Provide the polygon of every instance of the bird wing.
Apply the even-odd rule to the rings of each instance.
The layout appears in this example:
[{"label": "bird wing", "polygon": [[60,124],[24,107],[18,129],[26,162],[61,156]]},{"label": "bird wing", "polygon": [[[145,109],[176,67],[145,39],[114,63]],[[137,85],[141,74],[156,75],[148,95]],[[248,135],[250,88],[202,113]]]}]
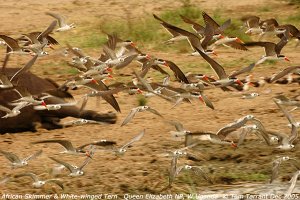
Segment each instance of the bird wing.
[{"label": "bird wing", "polygon": [[282,162],[282,158],[279,158],[273,161],[272,173],[270,181],[271,184],[277,177],[279,172],[279,168]]},{"label": "bird wing", "polygon": [[93,145],[90,150],[87,152],[89,152],[89,156],[87,157],[86,158],[82,164],[79,168],[81,170],[91,161],[95,151],[95,147]]},{"label": "bird wing", "polygon": [[85,108],[87,104],[88,100],[88,95],[84,95],[82,98],[82,103],[80,107],[80,112],[82,112]]},{"label": "bird wing", "polygon": [[216,134],[221,140],[224,140],[228,134],[232,132],[245,125],[247,122],[248,121],[246,117],[242,118],[232,123],[228,124],[220,129],[218,131]]},{"label": "bird wing", "polygon": [[294,72],[294,70],[299,68],[300,70],[300,66],[291,66],[289,67],[288,67],[284,69],[277,74],[273,77],[270,79],[270,83],[274,82],[281,78],[287,74],[291,73],[293,70]]},{"label": "bird wing", "polygon": [[290,138],[289,136],[288,140],[291,145],[298,137],[298,129],[296,125],[294,124],[292,124],[292,128]]},{"label": "bird wing", "polygon": [[85,57],[85,56],[82,52],[82,51],[77,48],[72,47],[69,43],[66,43],[67,47],[68,47],[68,51],[70,51],[76,56],[80,58]]},{"label": "bird wing", "polygon": [[234,72],[228,76],[230,77],[228,78],[233,78],[241,74],[249,72],[255,67],[255,63],[254,63],[250,64],[250,65],[239,70]]},{"label": "bird wing", "polygon": [[297,170],[300,170],[300,164],[297,159],[293,158],[288,159],[291,160],[293,165],[295,166]]},{"label": "bird wing", "polygon": [[8,78],[5,74],[1,74],[0,72],[0,83],[3,85],[12,85]]},{"label": "bird wing", "polygon": [[31,143],[33,144],[48,143],[58,143],[63,146],[66,150],[73,151],[75,151],[75,149],[71,142],[67,140],[62,140],[54,139],[52,140],[44,140],[33,142]]},{"label": "bird wing", "polygon": [[200,38],[195,34],[180,28],[172,25],[170,24],[164,23],[164,26],[175,31],[181,35],[186,36],[190,44],[193,49],[196,47],[198,48],[202,48]]},{"label": "bird wing", "polygon": [[[148,72],[150,68],[154,65],[155,58],[151,58],[150,60],[146,60],[143,62],[141,63],[143,63],[141,72],[140,73],[140,77],[144,78]],[[157,64],[156,66],[158,66]]]},{"label": "bird wing", "polygon": [[253,121],[256,126],[257,126],[259,130],[258,131],[261,135],[267,144],[267,145],[271,145],[269,136],[266,130],[261,121],[256,118],[254,118],[250,120]]},{"label": "bird wing", "polygon": [[205,27],[204,34],[204,38],[201,43],[202,48],[206,50],[208,45],[212,40],[214,35],[214,31],[213,27],[209,24]]},{"label": "bird wing", "polygon": [[178,121],[169,121],[170,124],[175,126],[176,130],[179,131],[184,131],[183,124]]},{"label": "bird wing", "polygon": [[259,27],[259,24],[260,18],[256,16],[252,16],[251,18],[247,20],[248,27],[251,28],[255,27]]},{"label": "bird wing", "polygon": [[285,36],[283,37],[282,37],[280,41],[276,44],[275,49],[276,54],[279,55],[282,49],[288,42],[288,38]]},{"label": "bird wing", "polygon": [[116,144],[116,142],[114,141],[101,140],[99,141],[93,142],[82,145],[79,147],[78,148],[78,149],[82,149],[86,147],[87,146],[91,145],[102,146],[111,146]]},{"label": "bird wing", "polygon": [[116,69],[120,69],[123,68],[131,63],[137,56],[137,54],[131,54],[133,55],[128,55],[125,57],[123,62],[119,63],[116,65],[115,66]]},{"label": "bird wing", "polygon": [[108,42],[107,40],[106,44],[110,49],[115,50],[116,48],[116,46],[118,42],[122,42],[124,40],[122,40],[118,37],[116,33],[114,33],[110,34],[102,30],[103,33],[107,35]]},{"label": "bird wing", "polygon": [[123,126],[130,122],[134,116],[135,116],[138,111],[139,113],[139,107],[137,107],[132,109],[131,109],[130,113],[129,113],[122,123],[121,126]]},{"label": "bird wing", "polygon": [[279,104],[277,99],[273,98],[273,100],[280,109],[284,114],[285,116],[288,120],[290,124],[295,125],[296,122],[295,121],[292,116],[287,110],[283,108],[283,106]]},{"label": "bird wing", "polygon": [[204,172],[200,166],[192,166],[191,170],[198,176],[201,176],[202,177],[207,181],[212,184],[213,184],[213,183],[210,177]]},{"label": "bird wing", "polygon": [[112,60],[117,59],[116,53],[111,49],[107,46],[105,45],[103,45],[103,50],[106,55]]},{"label": "bird wing", "polygon": [[158,15],[153,14],[154,18],[162,22],[161,25],[174,37],[180,36],[180,34],[176,31],[175,31],[170,28],[165,25],[167,24],[168,25],[172,25],[168,23],[163,20],[157,16]]},{"label": "bird wing", "polygon": [[204,34],[204,32],[205,28],[201,25],[184,16],[182,15],[180,15],[180,16],[185,23],[191,24],[193,29],[199,34]]},{"label": "bird wing", "polygon": [[218,33],[219,30],[219,33],[225,32],[223,31],[228,28],[231,24],[231,19],[229,19],[223,23],[218,29],[218,30],[214,32]]},{"label": "bird wing", "polygon": [[300,175],[300,170],[296,171],[290,181],[291,183],[291,184],[286,193],[284,194],[287,195],[291,195],[296,185],[297,180],[299,175]]},{"label": "bird wing", "polygon": [[246,46],[259,46],[264,47],[266,56],[271,56],[276,55],[275,48],[276,44],[271,42],[262,42],[258,41],[260,42],[247,42],[243,45]]},{"label": "bird wing", "polygon": [[16,162],[21,162],[20,158],[16,155],[10,152],[5,152],[7,151],[0,150],[0,154],[1,152],[9,161],[13,163]]},{"label": "bird wing", "polygon": [[[113,107],[117,112],[121,112],[119,105],[115,98],[112,94],[108,94],[106,95],[101,95],[103,99]],[[88,87],[89,88],[93,89],[97,91],[109,91],[109,88],[101,81],[97,81],[98,84],[92,83],[91,82],[89,83],[84,84],[84,86]]]},{"label": "bird wing", "polygon": [[242,129],[242,130],[239,135],[239,141],[238,139],[237,147],[239,147],[244,141],[246,137],[250,131],[250,129],[246,127],[245,127],[243,128]]},{"label": "bird wing", "polygon": [[38,57],[38,55],[35,55],[24,67],[19,70],[12,76],[10,80],[11,82],[15,79],[21,74],[28,71],[32,66],[35,62]]},{"label": "bird wing", "polygon": [[28,161],[34,159],[42,154],[42,152],[44,151],[40,150],[35,153],[25,158],[24,161]]},{"label": "bird wing", "polygon": [[12,51],[16,51],[21,49],[17,41],[17,40],[14,39],[8,36],[4,35],[0,35],[0,38],[4,40],[7,45]]},{"label": "bird wing", "polygon": [[20,178],[18,177],[28,176],[32,178],[34,182],[40,181],[39,180],[36,174],[29,172],[27,173],[23,173],[15,175],[14,178]]},{"label": "bird wing", "polygon": [[151,85],[143,78],[135,71],[133,71],[134,74],[137,78],[140,83],[145,87],[146,87],[146,89],[150,92],[154,92],[154,91]]},{"label": "bird wing", "polygon": [[170,69],[174,72],[175,77],[181,81],[187,84],[189,84],[189,82],[185,75],[182,71],[176,64],[171,61],[167,60],[165,60],[165,61]]},{"label": "bird wing", "polygon": [[[32,96],[26,88],[21,86],[15,86],[13,90],[18,93],[18,94],[21,98],[24,97],[31,97]],[[17,101],[16,99],[15,101]]]},{"label": "bird wing", "polygon": [[145,128],[142,132],[133,138],[131,140],[121,147],[121,149],[125,149],[129,147],[128,146],[135,142],[140,140],[144,135],[145,133]]},{"label": "bird wing", "polygon": [[212,103],[208,98],[206,95],[205,96],[203,92],[200,92],[200,94],[203,100],[205,105],[213,110],[214,110],[214,107]]},{"label": "bird wing", "polygon": [[30,44],[39,43],[38,39],[37,38],[40,34],[42,32],[33,32],[26,34],[22,34],[22,41],[23,39],[25,40],[26,38],[26,41],[29,41],[24,44],[24,46],[26,46]]},{"label": "bird wing", "polygon": [[25,107],[31,104],[27,102],[21,102],[17,103],[17,106],[12,109],[12,111],[16,111],[20,110]]},{"label": "bird wing", "polygon": [[148,111],[152,113],[161,117],[163,117],[158,111],[152,108],[148,107],[147,110]]},{"label": "bird wing", "polygon": [[6,183],[12,179],[11,175],[7,175],[1,178],[0,179],[0,185],[2,185]]},{"label": "bird wing", "polygon": [[[178,175],[185,167],[185,165],[181,166],[175,168],[175,172],[173,176],[174,176],[175,179],[177,175],[178,177]],[[174,157],[178,158],[175,156],[174,156]],[[174,158],[173,157],[173,159],[174,159]],[[173,161],[173,160],[172,159],[172,161]],[[177,160],[176,161],[177,163]]]},{"label": "bird wing", "polygon": [[232,48],[241,50],[245,51],[249,50],[244,46],[244,44],[234,41],[230,41],[232,42],[227,42],[226,45],[232,47]]},{"label": "bird wing", "polygon": [[63,161],[57,159],[53,157],[49,157],[49,158],[62,165],[66,167],[71,173],[75,172],[75,170],[74,166],[73,166],[70,164]]},{"label": "bird wing", "polygon": [[43,38],[46,38],[47,40],[47,44],[48,42],[48,38],[47,38],[50,33],[52,33],[56,26],[57,25],[57,21],[56,20],[52,22],[47,28],[47,29],[42,32],[38,35],[37,39],[41,42],[43,41]]},{"label": "bird wing", "polygon": [[63,191],[64,189],[63,182],[58,179],[49,179],[44,182],[49,183],[54,183],[59,186]]},{"label": "bird wing", "polygon": [[46,12],[46,14],[51,16],[57,19],[59,24],[59,27],[62,27],[66,25],[65,20],[61,15],[54,13],[50,12]]},{"label": "bird wing", "polygon": [[4,112],[8,113],[12,112],[10,109],[4,106],[0,105],[0,111],[4,111]]},{"label": "bird wing", "polygon": [[203,52],[200,50],[196,48],[196,49],[199,53],[209,64],[216,74],[220,80],[223,79],[227,78],[227,75],[223,67],[214,60],[207,55]]},{"label": "bird wing", "polygon": [[[202,11],[202,16],[205,23],[206,25],[210,24],[208,25],[212,26],[214,31],[218,30],[220,26],[217,22],[214,22],[216,21],[212,19],[207,13],[203,12]],[[215,32],[216,34],[219,32]]]},{"label": "bird wing", "polygon": [[[171,163],[169,175],[169,185],[167,186],[171,186],[176,176],[177,176],[181,169],[179,171],[177,168],[177,164],[178,158],[177,156],[173,156],[172,161],[171,159]],[[181,167],[183,166],[179,167],[179,168],[183,168]]]}]

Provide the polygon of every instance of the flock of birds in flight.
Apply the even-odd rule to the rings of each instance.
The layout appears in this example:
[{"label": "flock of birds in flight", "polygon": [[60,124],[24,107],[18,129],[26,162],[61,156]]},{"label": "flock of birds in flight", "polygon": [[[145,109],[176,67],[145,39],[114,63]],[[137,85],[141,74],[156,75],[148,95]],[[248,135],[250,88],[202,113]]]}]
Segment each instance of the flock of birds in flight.
[{"label": "flock of birds in flight", "polygon": [[[89,98],[96,97],[101,97],[111,105],[117,112],[122,111],[113,95],[125,90],[132,94],[140,94],[150,97],[156,96],[172,103],[174,108],[182,102],[190,102],[194,98],[198,99],[207,107],[214,110],[214,105],[205,94],[206,90],[220,89],[226,92],[234,90],[245,91],[251,86],[259,87],[267,83],[287,84],[292,83],[300,83],[300,66],[290,66],[268,78],[264,78],[258,81],[253,81],[249,75],[243,80],[236,78],[242,74],[249,73],[258,65],[267,60],[290,60],[280,52],[290,40],[294,38],[300,40],[300,31],[292,24],[279,25],[275,19],[260,20],[257,16],[242,17],[247,34],[259,34],[261,39],[267,35],[271,37],[276,36],[280,39],[278,43],[257,41],[244,43],[239,38],[226,36],[224,32],[231,24],[230,18],[221,25],[203,11],[204,26],[184,16],[180,16],[184,22],[191,25],[194,32],[188,31],[173,25],[154,15],[155,19],[170,33],[172,37],[165,42],[169,44],[182,40],[187,40],[193,51],[192,55],[202,57],[210,66],[217,76],[217,79],[203,74],[184,74],[180,68],[172,61],[158,58],[140,51],[132,41],[120,39],[116,34],[107,34],[108,40],[103,46],[103,52],[99,58],[94,58],[83,53],[80,49],[67,44],[66,55],[73,54],[72,61],[67,64],[78,70],[79,74],[73,77],[60,86],[60,90],[77,89],[83,87],[88,88],[91,92],[82,96],[81,110],[85,107]],[[235,148],[240,147],[248,134],[254,133],[268,145],[284,151],[289,151],[295,148],[298,135],[299,122],[295,121],[290,113],[300,107],[300,101],[287,98],[283,94],[272,98],[289,122],[291,133],[287,134],[267,131],[261,121],[252,115],[245,116],[219,129],[218,133],[202,132],[193,132],[186,130],[179,121],[167,121],[176,127],[176,131],[171,132],[172,136],[185,138],[185,147],[172,151],[167,155],[172,158],[169,173],[169,183],[162,191],[171,188],[175,179],[182,170],[190,170],[197,175],[201,176],[209,182],[214,183],[201,166],[177,165],[178,158],[189,155],[188,151],[202,142],[194,138],[203,135],[213,143],[224,145],[230,145]],[[56,18],[45,31],[27,33],[16,39],[6,35],[0,35],[1,43],[8,48],[0,77],[0,90],[13,90],[19,94],[20,98],[10,102],[11,108],[0,105],[1,118],[15,117],[21,113],[23,107],[30,106],[37,110],[58,110],[64,106],[77,105],[77,101],[65,104],[47,104],[47,99],[53,95],[43,93],[38,96],[32,95],[24,88],[17,84],[20,74],[29,71],[38,57],[49,55],[45,48],[51,48],[59,43],[50,34],[54,32],[63,32],[75,28],[74,24],[67,24],[64,18],[58,14],[47,12],[46,14]],[[57,139],[36,141],[32,144],[51,143],[57,143],[63,146],[65,151],[61,153],[87,156],[81,166],[76,166],[54,157],[48,157],[59,165],[54,168],[55,173],[61,173],[64,168],[70,171],[69,176],[75,177],[84,175],[83,169],[93,158],[96,148],[101,147],[113,152],[118,156],[122,156],[132,144],[142,139],[145,133],[144,129],[135,137],[117,149],[115,141],[101,140],[83,145],[75,148],[70,141]],[[226,73],[223,67],[210,56],[221,45],[244,51],[248,50],[247,47],[260,46],[265,49],[265,54],[258,61],[230,74]],[[120,70],[135,61],[141,64],[141,71],[133,71],[134,77],[129,83],[117,82],[108,86],[105,84],[105,80],[112,77],[112,70]],[[300,164],[297,159],[286,156],[276,159],[273,163],[271,182],[278,176],[279,168],[283,161],[290,161],[297,169],[291,180],[291,184],[286,194],[291,194],[295,187],[297,179],[300,174]],[[34,57],[10,78],[5,75],[5,69],[9,56],[14,54],[29,55]],[[59,179],[54,178],[42,181],[35,173],[29,172],[20,174],[8,176],[1,180],[1,185],[21,177],[28,176],[33,178],[33,188],[39,188],[48,183],[53,183],[64,189],[63,182]],[[13,168],[25,167],[28,162],[42,154],[41,150],[23,159],[10,152],[0,150],[0,153],[10,161]],[[137,113],[148,111],[163,118],[162,114],[149,106],[139,106],[132,109],[120,126],[124,126],[132,120]],[[162,82],[151,82],[145,78],[150,70],[156,70],[165,76]],[[241,128],[239,139],[237,143],[226,139],[228,135]],[[98,123],[90,120],[81,119],[70,122],[66,125],[79,125],[87,123]],[[170,69],[174,74],[176,80],[181,83],[179,88],[175,83],[171,86],[170,75],[166,69]],[[250,93],[243,98],[255,98],[258,93]],[[290,112],[287,107],[294,107]]]}]

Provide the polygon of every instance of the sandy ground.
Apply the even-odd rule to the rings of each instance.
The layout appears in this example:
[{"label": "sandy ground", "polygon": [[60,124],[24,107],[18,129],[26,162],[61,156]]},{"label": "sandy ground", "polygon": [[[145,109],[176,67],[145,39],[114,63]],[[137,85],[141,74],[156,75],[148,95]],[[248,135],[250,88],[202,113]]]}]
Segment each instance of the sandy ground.
[{"label": "sandy ground", "polygon": [[[92,161],[84,168],[85,176],[74,178],[68,177],[66,172],[59,176],[64,182],[65,190],[63,191],[51,183],[42,189],[32,189],[30,178],[24,177],[0,186],[0,192],[14,194],[51,194],[55,193],[84,194],[158,194],[167,184],[171,158],[163,157],[162,154],[183,147],[183,140],[171,138],[170,131],[175,129],[164,120],[180,120],[186,129],[193,131],[201,130],[205,131],[216,132],[222,127],[248,114],[252,114],[262,122],[268,130],[280,131],[289,134],[288,121],[274,103],[271,98],[279,93],[291,97],[300,94],[299,84],[283,85],[272,84],[261,88],[253,88],[249,91],[261,93],[259,97],[249,100],[241,99],[241,93],[235,92],[226,93],[219,90],[207,91],[206,95],[210,98],[216,109],[211,110],[195,100],[192,104],[183,103],[173,109],[171,104],[156,97],[149,98],[148,105],[158,110],[163,115],[164,119],[147,112],[140,113],[127,125],[121,128],[120,124],[133,107],[138,105],[137,97],[121,94],[116,96],[122,111],[118,116],[118,122],[113,125],[86,125],[50,131],[40,128],[37,133],[28,132],[17,134],[6,134],[0,136],[1,149],[10,151],[24,157],[42,148],[44,153],[24,168],[12,170],[6,159],[0,155],[0,161],[3,165],[0,170],[0,177],[10,174],[17,174],[25,172],[33,172],[46,179],[51,177],[48,173],[55,163],[47,157],[53,156],[77,165],[81,164],[85,160],[83,156],[62,155],[58,153],[62,149],[58,144],[38,145],[33,145],[29,143],[43,139],[69,139],[76,147],[87,142],[103,139],[114,140],[120,146],[145,129],[146,133],[144,137],[133,145],[123,157],[117,157],[108,151],[97,151]],[[247,184],[255,182],[268,184],[268,178],[271,174],[272,160],[284,155],[299,159],[299,144],[291,152],[281,152],[254,137],[242,146],[236,150],[229,146],[213,145],[205,141],[193,149],[193,153],[206,160],[204,161],[193,161],[183,158],[179,158],[179,165],[186,164],[201,166],[207,172],[214,182],[212,186],[202,179],[187,172],[179,175],[171,189],[164,191],[164,193],[200,193],[208,190],[217,192],[221,188],[229,188],[235,184]],[[45,26],[44,20],[49,20],[49,16],[42,14],[46,11],[54,11],[66,15],[70,21],[82,26],[88,21],[92,22],[99,17],[109,20],[114,20],[125,15],[124,8],[130,11],[135,18],[147,13],[158,13],[163,10],[175,8],[182,5],[181,1],[156,1],[152,2],[142,1],[100,1],[94,0],[54,1],[24,1],[8,0],[0,3],[1,33],[15,35]],[[224,13],[237,18],[245,14],[255,14],[258,9],[265,6],[270,6],[279,15],[275,17],[287,16],[288,13],[295,13],[300,10],[281,1],[256,0],[252,1],[241,0],[237,1],[201,1],[191,2],[209,13],[217,8],[224,9]],[[221,48],[218,60],[222,64],[231,61],[233,57],[240,58],[244,57],[255,60],[263,53],[262,49],[255,48],[248,52],[241,52],[229,49]],[[283,62],[277,62],[274,66],[268,65],[260,65],[253,73],[254,77],[267,76],[289,65]],[[203,59],[176,54],[160,52],[151,52],[180,64],[189,60],[204,63]],[[290,163],[285,163],[279,174],[278,182],[283,180],[282,184],[288,187],[288,182],[294,170]],[[292,66],[298,64],[299,50],[292,47],[296,44],[292,42],[283,52],[290,57]],[[103,112],[113,110],[104,102],[89,101],[88,108]],[[43,68],[32,69],[39,74],[44,74]],[[300,114],[297,109],[293,114],[299,122]],[[273,16],[272,12],[260,14],[265,17]],[[51,78],[61,81],[58,76],[52,74]],[[232,71],[240,66],[228,66]],[[77,99],[84,91],[75,93]]]}]

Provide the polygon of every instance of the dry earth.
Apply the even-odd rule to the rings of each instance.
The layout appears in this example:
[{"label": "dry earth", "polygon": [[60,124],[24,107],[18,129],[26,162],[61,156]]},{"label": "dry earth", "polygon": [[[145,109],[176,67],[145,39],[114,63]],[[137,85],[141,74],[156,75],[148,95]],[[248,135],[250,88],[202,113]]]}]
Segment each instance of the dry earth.
[{"label": "dry earth", "polygon": [[[0,156],[1,167],[0,176],[25,172],[34,172],[44,178],[50,178],[49,171],[54,164],[47,156],[54,156],[78,165],[83,161],[83,157],[63,155],[59,154],[61,147],[55,144],[43,145],[33,145],[29,143],[43,139],[70,139],[76,146],[84,143],[101,139],[114,140],[120,146],[136,135],[142,130],[146,128],[146,133],[143,139],[133,145],[123,157],[117,157],[108,152],[102,151],[96,152],[95,156],[90,164],[86,166],[84,176],[76,178],[67,177],[67,171],[59,177],[64,180],[65,190],[61,190],[55,186],[47,185],[42,189],[32,189],[30,178],[21,178],[0,186],[1,193],[36,194],[69,193],[74,194],[120,194],[128,193],[133,194],[158,193],[167,183],[171,159],[160,156],[170,150],[174,150],[183,146],[182,140],[173,139],[168,132],[175,129],[158,117],[150,113],[140,113],[127,125],[121,128],[120,124],[133,107],[138,105],[137,97],[121,94],[116,97],[123,113],[118,114],[118,122],[113,125],[86,125],[50,131],[39,128],[37,133],[26,132],[18,134],[5,134],[0,136],[1,149],[10,151],[22,156],[26,156],[40,149],[44,151],[43,155],[34,160],[25,168],[12,170],[4,157]],[[271,98],[279,93],[291,97],[300,94],[299,84],[281,85],[272,84],[261,88],[251,88],[250,92],[259,92],[260,96],[252,100],[243,100],[238,92],[223,92],[219,90],[207,91],[207,95],[213,103],[216,109],[212,110],[195,101],[191,104],[181,104],[173,109],[171,104],[155,97],[148,100],[148,104],[162,113],[165,119],[180,120],[188,130],[194,131],[201,130],[215,132],[225,125],[250,113],[260,119],[268,130],[280,131],[289,134],[288,121],[274,103]],[[281,152],[257,139],[247,141],[242,147],[236,150],[229,146],[213,145],[205,141],[195,148],[194,153],[204,155],[206,161],[193,161],[181,158],[178,163],[202,166],[213,180],[215,185],[210,185],[202,179],[187,172],[180,175],[176,180],[173,187],[163,193],[199,193],[209,190],[219,191],[215,188],[229,188],[240,183],[244,184],[253,182],[268,183],[272,166],[271,162],[279,156],[286,155],[300,159],[299,144],[290,152]],[[14,35],[43,28],[53,19],[43,13],[46,11],[54,11],[67,16],[70,22],[75,22],[79,28],[89,27],[95,20],[118,20],[126,15],[125,8],[131,12],[131,16],[138,17],[176,8],[183,4],[179,1],[127,1],[121,0],[115,1],[85,0],[54,0],[50,1],[40,0],[25,1],[7,0],[0,3],[1,32],[5,34]],[[273,17],[280,18],[299,12],[299,7],[288,5],[285,1],[253,0],[226,1],[218,0],[203,0],[190,2],[209,13],[217,8],[221,10],[224,17],[238,18],[243,15],[250,14],[259,14],[262,18]],[[294,49],[295,42],[293,41],[284,50],[285,54],[289,56],[291,63],[277,62],[273,66],[264,64],[257,67],[253,73],[255,78],[270,75],[291,64],[295,65],[299,64],[299,49]],[[226,67],[226,63],[244,57],[253,61],[259,58],[264,51],[260,48],[254,48],[247,52],[242,52],[222,47],[219,51],[220,56],[216,59]],[[174,53],[156,52],[148,50],[153,54],[173,61],[179,65],[186,62],[194,62],[205,63],[200,57],[189,57],[182,54]],[[41,58],[32,69],[33,72],[43,76],[48,76],[62,83],[66,76],[53,74],[38,66],[39,62],[46,63],[54,59],[63,59],[59,56],[53,55],[46,58]],[[277,180],[288,187],[288,181],[294,169],[286,162]],[[102,101],[98,104],[94,101],[89,101],[88,108],[101,112],[111,111],[113,109]],[[23,58],[16,57],[10,62],[16,65],[24,64]],[[76,29],[58,37],[70,37],[77,34]],[[47,70],[61,70],[53,61],[51,66]],[[271,12],[256,12],[261,8],[268,6]],[[300,113],[297,109],[292,115],[299,121]],[[77,99],[85,92],[83,90],[75,93]],[[229,70],[239,69],[238,63]],[[194,70],[201,73],[201,68]],[[100,48],[91,51],[97,52]]]}]

